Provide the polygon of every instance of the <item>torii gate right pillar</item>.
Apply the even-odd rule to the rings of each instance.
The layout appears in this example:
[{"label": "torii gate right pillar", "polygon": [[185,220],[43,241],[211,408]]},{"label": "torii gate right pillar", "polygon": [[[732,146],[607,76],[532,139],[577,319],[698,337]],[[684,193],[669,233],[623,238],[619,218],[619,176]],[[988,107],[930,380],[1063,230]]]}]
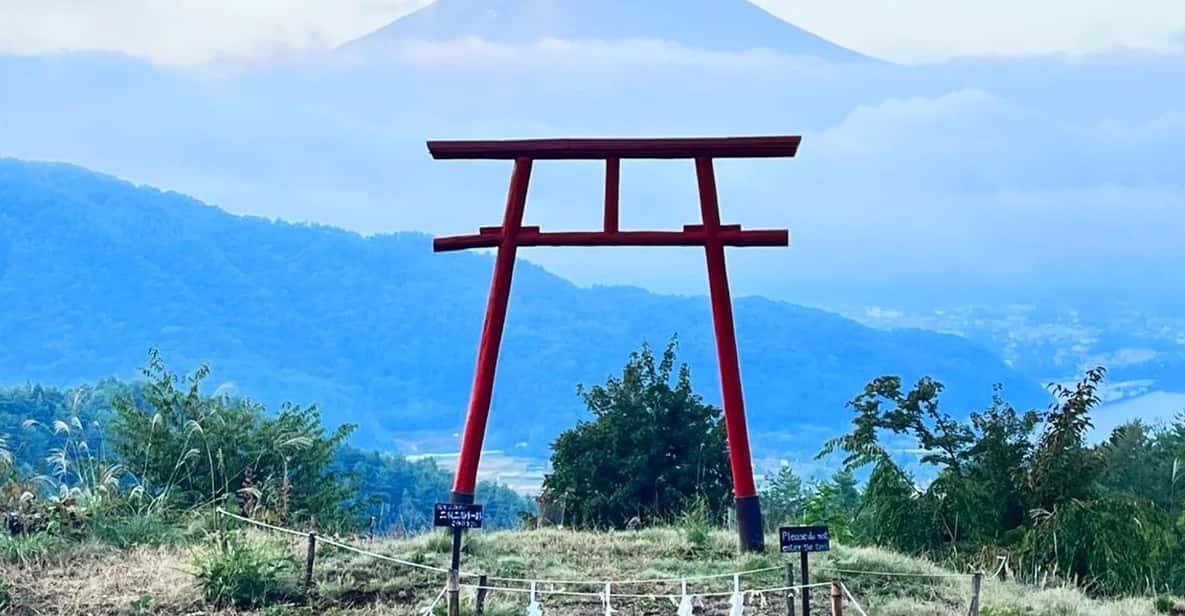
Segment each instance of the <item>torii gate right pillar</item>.
[{"label": "torii gate right pillar", "polygon": [[764,532],[760,506],[753,475],[731,300],[725,262],[724,245],[719,236],[720,220],[715,178],[712,159],[696,157],[695,162],[700,202],[705,234],[705,254],[721,384],[722,399],[735,502],[736,521],[740,544],[745,551],[764,552]]}]

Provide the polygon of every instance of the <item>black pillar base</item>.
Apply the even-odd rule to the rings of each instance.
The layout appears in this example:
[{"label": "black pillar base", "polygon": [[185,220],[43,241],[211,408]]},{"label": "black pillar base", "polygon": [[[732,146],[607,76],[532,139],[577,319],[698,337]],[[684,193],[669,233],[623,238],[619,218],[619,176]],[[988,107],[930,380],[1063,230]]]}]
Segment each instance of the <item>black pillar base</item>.
[{"label": "black pillar base", "polygon": [[739,539],[739,547],[742,552],[764,552],[764,535],[760,505],[758,495],[748,496],[735,499],[736,522]]},{"label": "black pillar base", "polygon": [[473,504],[475,501],[475,495],[471,493],[466,493],[454,491],[450,491],[449,500],[450,503],[461,504]]}]

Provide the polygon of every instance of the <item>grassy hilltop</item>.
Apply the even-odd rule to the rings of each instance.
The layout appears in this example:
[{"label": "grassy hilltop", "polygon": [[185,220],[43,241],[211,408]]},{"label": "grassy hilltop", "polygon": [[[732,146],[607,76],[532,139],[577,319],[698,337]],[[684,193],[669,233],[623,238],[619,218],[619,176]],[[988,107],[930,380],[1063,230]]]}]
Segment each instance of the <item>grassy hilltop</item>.
[{"label": "grassy hilltop", "polygon": [[[255,531],[230,531],[230,553],[245,547],[241,556],[220,561],[237,567],[245,581],[262,561],[271,569],[267,606],[239,611],[216,608],[205,594],[200,575],[219,554],[213,537],[158,547],[141,546],[123,550],[95,543],[76,545],[65,551],[26,551],[24,565],[10,561],[17,556],[9,543],[0,572],[9,603],[6,614],[256,613],[265,614],[416,614],[434,601],[444,584],[443,574],[416,569],[320,544],[313,591],[304,595],[297,587],[306,546],[302,538]],[[463,570],[508,578],[579,580],[659,578],[708,575],[781,566],[786,560],[778,554],[736,556],[733,533],[687,525],[634,531],[583,532],[554,529],[476,533],[466,538]],[[931,563],[878,549],[834,546],[831,552],[812,556],[812,581],[840,578],[870,615],[965,615],[970,597],[970,578]],[[981,614],[990,615],[1149,615],[1168,612],[1170,605],[1147,598],[1105,601],[1091,599],[1073,587],[1036,588],[986,578],[983,589]],[[447,566],[449,542],[445,534],[433,533],[405,539],[351,540],[347,543],[384,555],[428,565]],[[604,608],[598,597],[539,595],[546,614],[600,614]],[[612,606],[623,614],[675,614],[675,605],[667,598],[616,598]],[[486,603],[488,615],[525,614],[527,599],[523,593],[493,592]],[[775,592],[746,599],[746,614],[785,614],[784,594]],[[743,590],[784,586],[784,572],[773,570],[744,576]],[[639,594],[679,593],[678,583],[618,585],[616,592]],[[731,590],[731,577],[691,582],[688,593],[725,593]],[[715,596],[697,601],[696,614],[727,614],[728,596]],[[539,585],[540,590],[555,588],[573,592],[601,592],[601,585]],[[826,587],[813,594],[813,613],[828,613]],[[523,587],[518,582],[496,581],[495,587]],[[472,593],[465,591],[466,611],[472,612]],[[887,572],[893,576],[846,571]]]}]

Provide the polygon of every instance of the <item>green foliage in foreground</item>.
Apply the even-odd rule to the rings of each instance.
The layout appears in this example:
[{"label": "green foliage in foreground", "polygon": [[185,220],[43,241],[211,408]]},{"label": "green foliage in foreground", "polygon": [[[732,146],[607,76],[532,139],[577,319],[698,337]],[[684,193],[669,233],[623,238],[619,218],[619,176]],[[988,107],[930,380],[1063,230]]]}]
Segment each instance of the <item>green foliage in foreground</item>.
[{"label": "green foliage in foreground", "polygon": [[[855,411],[851,431],[826,443],[819,457],[841,453],[844,468],[826,481],[805,482],[788,466],[768,476],[762,498],[768,532],[783,524],[827,524],[835,541],[888,547],[964,566],[994,570],[1003,557],[1011,574],[1027,581],[1068,580],[1105,595],[1185,591],[1185,416],[1166,428],[1153,428],[1136,421],[1120,427],[1101,445],[1086,442],[1105,372],[1098,367],[1071,386],[1052,386],[1054,402],[1046,411],[1019,411],[1006,402],[998,386],[988,407],[961,420],[940,409],[941,383],[925,377],[907,389],[898,377],[875,378],[848,405]],[[675,362],[673,342],[658,361],[646,346],[631,356],[620,376],[583,392],[594,419],[562,434],[553,447],[552,472],[545,481],[545,497],[560,504],[569,525],[592,528],[676,522],[693,545],[701,544],[703,519],[718,523],[727,504],[728,468],[719,410],[703,405],[692,390],[686,366],[672,385]],[[853,473],[866,466],[869,472],[863,493]],[[923,481],[911,474],[919,462],[930,471]]]},{"label": "green foliage in foreground", "polygon": [[[896,376],[874,379],[852,402],[852,431],[829,442],[820,455],[842,454],[845,468],[826,481],[803,482],[789,466],[770,476],[763,494],[769,528],[786,523],[826,523],[839,543],[887,546],[954,565],[994,570],[1002,556],[1014,580],[1072,582],[1100,595],[1180,593],[1185,589],[1185,416],[1165,428],[1129,422],[1097,446],[1086,442],[1104,373],[1098,368],[1070,387],[1054,387],[1055,403],[1045,411],[1016,411],[997,391],[990,406],[962,421],[940,410],[941,383],[924,378],[907,390]],[[349,428],[326,433],[315,408],[286,406],[273,415],[249,401],[201,391],[205,368],[183,378],[169,373],[153,354],[142,385],[107,388],[116,396],[106,414],[80,389],[67,395],[33,386],[0,392],[6,414],[19,407],[23,395],[37,415],[20,424],[37,438],[0,441],[0,544],[0,561],[39,567],[82,538],[94,538],[119,548],[184,541],[216,528],[211,505],[218,504],[259,519],[295,525],[316,522],[321,530],[360,531],[373,514],[380,527],[425,528],[430,504],[447,493],[447,474],[433,465],[344,447]],[[621,376],[582,392],[594,417],[558,438],[544,496],[567,509],[567,525],[595,527],[674,524],[679,528],[681,558],[701,558],[732,549],[715,538],[728,504],[729,473],[720,412],[694,394],[685,365],[676,375],[673,343],[658,360],[646,347],[631,357]],[[202,555],[202,582],[211,600],[247,606],[274,600],[256,591],[287,570],[258,546],[229,546],[225,552]],[[507,488],[482,485],[492,526],[515,524],[524,501]],[[934,474],[919,482],[894,451],[911,450]],[[475,535],[466,542],[467,556],[480,558],[489,540]],[[436,534],[427,540],[432,554],[446,555],[448,543]],[[29,442],[46,447],[35,476]],[[862,492],[852,472],[863,466],[870,470]]]},{"label": "green foliage in foreground", "polygon": [[[1092,369],[1076,385],[1052,387],[1055,401],[1047,411],[1017,412],[996,393],[992,406],[962,422],[939,410],[940,383],[924,378],[907,392],[895,376],[876,379],[850,403],[856,414],[851,432],[828,443],[820,456],[842,451],[847,468],[872,467],[864,498],[852,525],[857,540],[958,562],[980,559],[979,566],[993,568],[997,557],[1004,557],[1014,574],[1032,581],[1054,578],[1073,580],[1100,594],[1142,594],[1185,589],[1185,501],[1178,489],[1181,461],[1185,459],[1185,417],[1167,429],[1154,430],[1137,421],[1118,428],[1108,441],[1094,447],[1085,441],[1105,371]],[[897,447],[916,448],[922,462],[936,469],[935,476],[923,487],[894,459],[882,438],[889,435]]]},{"label": "green foliage in foreground", "polygon": [[[399,456],[351,449],[344,442],[352,428],[348,425],[331,432],[324,428],[317,408],[286,405],[273,414],[252,401],[218,392],[209,395],[202,390],[210,370],[204,366],[184,377],[170,372],[159,355],[152,350],[140,384],[105,381],[96,387],[59,390],[32,385],[0,390],[0,535],[45,532],[56,537],[75,538],[90,535],[117,546],[166,543],[176,538],[177,520],[215,504],[266,521],[300,525],[316,519],[319,528],[331,530],[416,531],[429,527],[431,504],[447,496],[450,474],[430,461],[411,462]],[[533,510],[534,504],[503,486],[484,482],[478,488],[487,506],[487,522],[493,529],[518,525],[520,512]]]},{"label": "green foliage in foreground", "polygon": [[153,352],[143,373],[147,381],[140,393],[141,401],[123,395],[114,399],[114,420],[110,436],[116,453],[149,496],[185,510],[208,503],[235,503],[242,513],[287,523],[298,522],[317,516],[321,524],[337,527],[354,523],[350,511],[341,505],[350,496],[354,487],[330,467],[335,454],[353,429],[349,424],[327,434],[316,407],[283,406],[277,414],[267,414],[262,406],[248,400],[224,395],[204,395],[200,389],[210,370],[204,366],[183,379],[168,371],[159,355]]},{"label": "green foliage in foreground", "polygon": [[253,608],[288,599],[298,595],[294,582],[298,565],[284,552],[283,548],[255,535],[250,536],[242,533],[228,533],[224,548],[209,549],[198,554],[194,560],[195,576],[207,602],[218,607],[234,606],[240,608]]}]

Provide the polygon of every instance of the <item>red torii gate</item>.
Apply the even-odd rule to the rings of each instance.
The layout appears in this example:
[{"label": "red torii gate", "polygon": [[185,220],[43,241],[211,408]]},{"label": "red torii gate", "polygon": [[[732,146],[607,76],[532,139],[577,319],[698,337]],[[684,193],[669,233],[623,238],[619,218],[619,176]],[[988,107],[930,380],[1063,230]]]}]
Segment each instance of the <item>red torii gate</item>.
[{"label": "red torii gate", "polygon": [[[450,501],[472,504],[517,250],[522,246],[701,246],[705,248],[726,428],[741,550],[762,551],[764,546],[760,507],[752,470],[730,296],[725,264],[724,246],[788,246],[788,230],[742,230],[740,225],[722,225],[720,219],[713,165],[714,158],[794,157],[801,139],[797,136],[652,139],[557,139],[485,141],[428,141],[428,148],[434,159],[486,159],[515,160],[502,226],[481,227],[478,234],[435,238],[435,252],[496,247],[497,252],[459,458]],[[621,159],[694,159],[703,224],[684,225],[682,231],[622,231],[619,227],[619,176]],[[533,160],[605,160],[604,228],[600,231],[543,232],[538,226],[523,226],[524,209]]]}]

